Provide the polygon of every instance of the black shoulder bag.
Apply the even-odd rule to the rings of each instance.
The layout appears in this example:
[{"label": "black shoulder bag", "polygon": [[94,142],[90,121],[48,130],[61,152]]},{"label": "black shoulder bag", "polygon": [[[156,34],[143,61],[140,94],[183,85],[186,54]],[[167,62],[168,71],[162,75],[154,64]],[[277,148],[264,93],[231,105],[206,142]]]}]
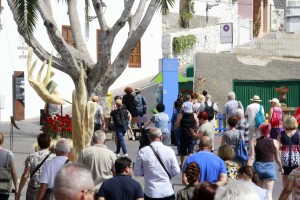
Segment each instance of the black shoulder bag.
[{"label": "black shoulder bag", "polygon": [[51,151],[39,164],[32,172],[30,175],[30,179],[36,172],[43,164],[48,158],[51,154]]},{"label": "black shoulder bag", "polygon": [[161,160],[159,156],[155,150],[154,149],[152,145],[151,144],[149,145],[156,157],[165,171],[170,179],[171,181],[171,176],[167,170],[165,166]]}]

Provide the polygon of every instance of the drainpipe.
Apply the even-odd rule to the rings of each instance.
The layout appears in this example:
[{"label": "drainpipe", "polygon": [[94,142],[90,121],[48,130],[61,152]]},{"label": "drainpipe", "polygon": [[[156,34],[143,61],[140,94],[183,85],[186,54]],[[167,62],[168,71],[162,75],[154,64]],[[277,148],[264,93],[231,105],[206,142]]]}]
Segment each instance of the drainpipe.
[{"label": "drainpipe", "polygon": [[269,28],[270,32],[272,28],[272,7],[271,6],[273,5],[270,4],[269,12],[271,13],[269,13],[270,17],[270,24],[269,22],[270,26],[270,30]]}]

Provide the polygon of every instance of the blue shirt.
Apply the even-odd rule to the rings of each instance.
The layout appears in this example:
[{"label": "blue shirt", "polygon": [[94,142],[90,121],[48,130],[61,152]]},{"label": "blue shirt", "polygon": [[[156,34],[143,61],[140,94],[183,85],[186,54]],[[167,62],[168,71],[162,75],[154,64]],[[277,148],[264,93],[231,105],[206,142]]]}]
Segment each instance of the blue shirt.
[{"label": "blue shirt", "polygon": [[97,194],[101,197],[105,197],[105,199],[110,200],[135,200],[139,198],[143,198],[144,194],[141,185],[136,181],[129,176],[127,175],[116,175],[115,177],[105,180],[101,186]]},{"label": "blue shirt", "polygon": [[169,121],[169,117],[166,113],[160,112],[162,113],[154,114],[154,115],[151,119],[151,120],[155,125],[155,127],[160,129],[162,133],[168,133],[169,135],[168,125]]},{"label": "blue shirt", "polygon": [[216,155],[208,151],[201,151],[197,153],[192,155],[187,158],[184,164],[183,171],[183,173],[185,168],[189,163],[194,162],[196,162],[200,168],[200,177],[199,182],[207,181],[211,183],[215,183],[220,180],[219,179],[219,174],[223,174],[227,175],[227,172],[225,164],[223,160]]}]

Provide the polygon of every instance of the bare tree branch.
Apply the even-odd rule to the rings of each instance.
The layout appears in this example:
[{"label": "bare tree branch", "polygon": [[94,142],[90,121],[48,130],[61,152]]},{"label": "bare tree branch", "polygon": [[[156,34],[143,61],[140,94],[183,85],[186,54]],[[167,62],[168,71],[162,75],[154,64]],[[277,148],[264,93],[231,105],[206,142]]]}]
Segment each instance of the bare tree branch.
[{"label": "bare tree branch", "polygon": [[105,17],[103,13],[103,8],[100,0],[93,0],[93,5],[95,12],[97,16],[98,21],[100,26],[100,28],[102,31],[106,31],[108,28],[108,27]]},{"label": "bare tree branch", "polygon": [[80,72],[80,69],[77,62],[74,57],[69,47],[70,45],[67,48],[67,44],[62,37],[53,18],[48,11],[48,10],[43,0],[39,0],[38,3],[38,8],[42,18],[44,22],[45,27],[46,27],[49,38],[52,43],[57,51],[58,52],[59,52],[63,60],[67,60],[65,61],[70,64],[68,65],[76,68],[78,72],[78,76]]},{"label": "bare tree branch", "polygon": [[132,16],[131,17],[129,21],[128,20],[130,29],[129,32],[129,36],[131,35],[134,30],[136,30],[137,27],[139,23],[142,18],[146,4],[146,0],[140,0],[140,2],[136,11],[134,15]]},{"label": "bare tree branch", "polygon": [[[40,60],[49,60],[51,55],[46,51],[43,47],[33,35],[29,37],[25,30],[23,30],[19,24],[17,24],[18,28],[18,31],[22,36],[26,42],[29,46],[33,47],[34,52]],[[56,57],[53,57],[53,67],[67,74],[72,78],[74,78],[77,76],[75,71],[71,68],[67,67],[69,66],[67,62],[63,61],[63,60]],[[7,0],[8,4],[12,12],[13,16],[16,22],[17,15],[14,9],[14,4],[12,0]]]},{"label": "bare tree branch", "polygon": [[120,17],[115,23],[111,29],[111,30],[110,38],[109,38],[113,43],[113,41],[115,37],[122,28],[126,23],[128,20],[129,15],[130,17],[130,12],[134,3],[134,0],[127,0],[129,1],[125,1],[124,9]]},{"label": "bare tree branch", "polygon": [[108,68],[105,74],[101,77],[99,81],[101,86],[105,88],[105,85],[112,85],[115,80],[120,76],[125,69],[130,56],[132,51],[136,45],[137,42],[139,41],[149,25],[159,5],[159,1],[155,0],[151,0],[151,1],[143,18],[141,22],[137,28],[128,39],[112,64]]},{"label": "bare tree branch", "polygon": [[85,42],[83,38],[84,38],[82,34],[80,21],[78,16],[77,7],[77,0],[69,0],[68,3],[68,11],[70,23],[73,26],[71,26],[73,38],[75,42],[75,45],[76,49],[77,49],[84,54],[91,60],[90,55],[86,46]]}]

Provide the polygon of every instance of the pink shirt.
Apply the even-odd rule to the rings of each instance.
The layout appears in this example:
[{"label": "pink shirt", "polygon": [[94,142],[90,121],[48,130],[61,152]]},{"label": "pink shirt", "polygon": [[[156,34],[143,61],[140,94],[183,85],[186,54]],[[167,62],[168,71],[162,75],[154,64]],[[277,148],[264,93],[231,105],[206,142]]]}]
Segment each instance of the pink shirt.
[{"label": "pink shirt", "polygon": [[281,108],[276,106],[274,107],[272,107],[270,111],[270,118],[271,118],[274,111],[276,112],[279,118],[279,126],[275,128],[282,128],[283,126],[283,113]]}]

